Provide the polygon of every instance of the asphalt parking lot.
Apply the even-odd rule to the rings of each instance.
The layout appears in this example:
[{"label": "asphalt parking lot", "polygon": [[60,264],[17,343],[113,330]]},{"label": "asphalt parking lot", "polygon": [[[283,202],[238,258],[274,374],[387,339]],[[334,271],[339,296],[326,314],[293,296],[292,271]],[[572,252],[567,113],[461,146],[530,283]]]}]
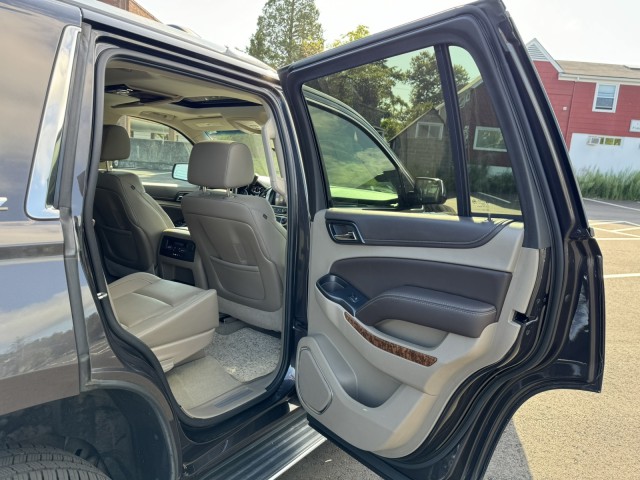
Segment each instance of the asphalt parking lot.
[{"label": "asphalt parking lot", "polygon": [[[640,364],[640,320],[638,313],[640,309],[640,202],[605,202],[585,199],[585,207],[604,256],[607,319],[605,376],[602,394],[557,390],[537,395],[523,405],[505,430],[484,479],[501,480],[610,479],[623,480],[640,478]],[[328,442],[327,442],[283,475],[280,479],[375,479],[379,477]]]}]

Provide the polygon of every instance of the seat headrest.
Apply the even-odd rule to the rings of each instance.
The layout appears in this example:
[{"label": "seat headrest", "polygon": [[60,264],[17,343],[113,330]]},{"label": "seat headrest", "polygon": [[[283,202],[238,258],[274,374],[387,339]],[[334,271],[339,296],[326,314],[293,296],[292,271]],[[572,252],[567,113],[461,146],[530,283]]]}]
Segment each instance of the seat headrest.
[{"label": "seat headrest", "polygon": [[209,188],[236,188],[250,184],[254,177],[254,167],[251,153],[248,147],[244,144],[236,142],[207,141],[194,144],[190,156],[188,174],[188,181],[192,184]]},{"label": "seat headrest", "polygon": [[130,154],[130,138],[125,128],[117,125],[104,125],[103,129],[101,161],[106,161],[121,160],[129,158]]}]

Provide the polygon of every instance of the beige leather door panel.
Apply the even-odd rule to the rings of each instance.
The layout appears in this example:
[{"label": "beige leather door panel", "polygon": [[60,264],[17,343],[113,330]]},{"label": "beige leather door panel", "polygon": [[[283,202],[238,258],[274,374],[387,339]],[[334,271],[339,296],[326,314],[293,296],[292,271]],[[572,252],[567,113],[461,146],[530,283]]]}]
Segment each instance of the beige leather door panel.
[{"label": "beige leather door panel", "polygon": [[[312,228],[308,323],[308,336],[301,340],[298,350],[298,394],[309,413],[338,436],[360,449],[392,458],[408,455],[423,442],[448,399],[462,381],[472,373],[501,359],[515,342],[521,326],[513,320],[516,312],[526,311],[537,273],[538,251],[522,247],[522,225],[512,222],[503,226],[485,243],[469,248],[390,246],[335,242],[327,225],[326,210],[315,216]],[[436,215],[433,225],[439,225]]]}]

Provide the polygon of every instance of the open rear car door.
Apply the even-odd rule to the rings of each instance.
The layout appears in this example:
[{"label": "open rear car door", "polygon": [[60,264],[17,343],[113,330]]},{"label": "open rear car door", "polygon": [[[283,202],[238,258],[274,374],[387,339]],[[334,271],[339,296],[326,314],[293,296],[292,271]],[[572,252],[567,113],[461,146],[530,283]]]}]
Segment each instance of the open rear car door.
[{"label": "open rear car door", "polygon": [[604,298],[601,253],[589,227],[564,142],[546,97],[521,40],[501,2],[481,1],[359,40],[281,69],[280,75],[299,141],[311,213],[309,265],[298,265],[296,274],[308,280],[306,309],[307,333],[297,346],[297,392],[313,426],[378,473],[388,478],[481,478],[503,429],[519,405],[536,393],[555,388],[600,390],[604,363]]}]

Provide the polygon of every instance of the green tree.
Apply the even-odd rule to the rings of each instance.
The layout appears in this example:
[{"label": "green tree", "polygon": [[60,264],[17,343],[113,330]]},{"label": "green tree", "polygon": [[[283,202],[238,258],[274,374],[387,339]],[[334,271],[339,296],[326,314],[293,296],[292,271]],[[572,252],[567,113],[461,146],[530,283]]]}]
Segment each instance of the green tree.
[{"label": "green tree", "polygon": [[[403,74],[398,68],[388,66],[385,61],[381,60],[335,74],[310,83],[310,85],[340,100],[355,109],[372,125],[384,128],[385,118],[389,117],[390,111],[402,100],[394,94],[393,89],[397,82],[403,80]],[[360,25],[332,43],[331,47],[337,47],[370,35],[368,27]]]},{"label": "green tree", "polygon": [[354,41],[359,39],[364,38],[370,34],[369,28],[364,25],[358,25],[355,29],[342,36],[331,44],[331,49]]},{"label": "green tree", "polygon": [[256,32],[251,37],[247,53],[275,67],[279,67],[324,50],[323,30],[319,20],[319,12],[313,0],[268,0],[264,6],[261,14],[258,19]]},{"label": "green tree", "polygon": [[[424,50],[411,59],[410,66],[407,76],[407,81],[412,87],[410,99],[411,101],[411,114],[416,117],[443,102],[442,91],[442,87],[440,81],[440,76],[435,55],[431,50]],[[469,74],[460,64],[453,67],[457,92],[469,82]]]}]

